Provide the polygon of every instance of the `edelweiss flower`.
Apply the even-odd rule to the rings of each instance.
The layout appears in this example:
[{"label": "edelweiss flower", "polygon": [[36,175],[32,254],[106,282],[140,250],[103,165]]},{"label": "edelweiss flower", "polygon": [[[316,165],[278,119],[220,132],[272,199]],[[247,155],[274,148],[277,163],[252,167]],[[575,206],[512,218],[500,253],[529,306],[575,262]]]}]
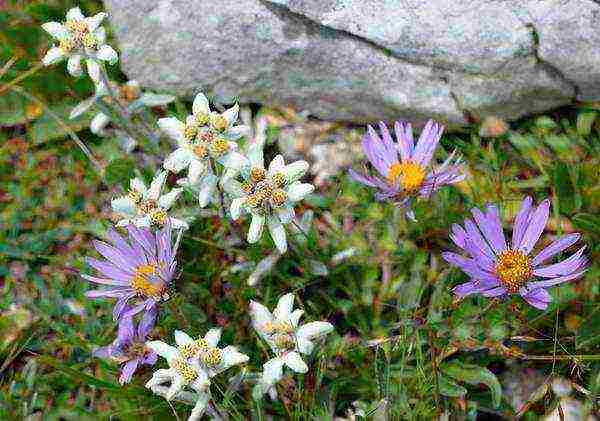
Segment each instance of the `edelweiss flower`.
[{"label": "edelweiss flower", "polygon": [[94,356],[101,358],[114,360],[122,365],[119,380],[121,384],[129,383],[134,373],[140,365],[154,365],[157,359],[157,354],[153,351],[146,347],[146,340],[149,333],[153,327],[153,324],[144,323],[140,323],[136,329],[132,316],[121,318],[119,325],[117,337],[111,345],[99,348],[93,352]]},{"label": "edelweiss flower", "polygon": [[[236,347],[230,345],[220,350],[217,346],[221,335],[221,329],[210,329],[203,338],[195,340],[182,331],[175,331],[176,348],[161,341],[152,341],[147,343],[148,347],[167,360],[170,368],[156,371],[151,380],[147,382],[146,387],[170,400],[185,392],[186,387],[190,388],[196,392],[198,396],[190,420],[200,419],[204,412],[210,398],[210,379],[222,372],[235,365],[243,364],[248,361],[249,357],[239,352]],[[164,388],[163,383],[170,383],[170,387]]]},{"label": "edelweiss flower", "polygon": [[[101,277],[82,275],[85,279],[97,284],[110,285],[110,289],[89,291],[85,294],[91,298],[105,297],[118,299],[113,312],[115,320],[131,316],[144,310],[143,325],[153,325],[157,312],[157,305],[168,298],[168,290],[171,285],[176,267],[176,262],[171,237],[171,228],[168,222],[163,228],[155,233],[146,228],[138,228],[133,225],[128,226],[129,241],[124,240],[115,230],[108,230],[108,236],[113,246],[101,241],[94,241],[95,248],[106,260],[87,258],[87,262],[100,273]],[[133,299],[136,303],[133,308],[129,309],[126,304]]]},{"label": "edelweiss flower", "polygon": [[[112,90],[118,95],[117,99],[122,107],[126,109],[130,114],[134,114],[142,112],[144,108],[163,106],[175,100],[175,97],[171,95],[162,95],[149,92],[142,93],[141,89],[137,81],[130,81],[121,85],[111,83]],[[72,111],[70,115],[70,119],[74,119],[88,110],[99,98],[104,97],[108,94],[107,90],[104,86],[100,84],[95,95],[79,103]],[[95,115],[90,124],[90,130],[95,134],[102,136],[106,135],[105,128],[111,122],[110,117],[101,112]]]},{"label": "edelweiss flower", "polygon": [[67,13],[65,23],[53,22],[44,23],[41,27],[59,42],[58,46],[54,46],[48,51],[43,60],[43,64],[47,66],[68,58],[67,69],[70,74],[77,77],[83,74],[81,63],[82,58],[86,56],[86,62],[88,73],[94,82],[100,82],[100,66],[98,61],[105,61],[114,65],[118,59],[117,53],[109,45],[105,44],[106,36],[105,29],[100,26],[107,14],[99,13],[91,17],[85,17],[78,7],[70,9]]},{"label": "edelweiss flower", "polygon": [[465,178],[459,159],[454,161],[454,152],[440,167],[428,169],[443,132],[443,126],[429,119],[422,132],[416,146],[414,144],[411,125],[404,122],[396,122],[395,127],[397,143],[393,142],[392,138],[385,124],[381,121],[380,128],[382,137],[380,138],[372,127],[368,125],[368,133],[363,139],[363,149],[368,159],[372,165],[382,177],[360,174],[351,169],[349,173],[352,178],[363,184],[377,189],[376,198],[381,201],[391,200],[407,209],[407,216],[414,220],[414,214],[411,208],[411,202],[416,197],[429,197],[443,186],[461,181]]},{"label": "edelweiss flower", "polygon": [[263,393],[268,392],[282,377],[283,366],[286,365],[294,371],[300,373],[306,373],[309,369],[299,354],[309,355],[315,346],[312,341],[333,331],[335,327],[327,322],[313,322],[298,326],[303,310],[298,309],[293,310],[294,295],[290,293],[281,297],[273,313],[260,303],[254,301],[250,302],[250,309],[253,327],[257,332],[267,343],[276,356],[264,364],[262,378],[260,384]]},{"label": "edelweiss flower", "polygon": [[143,181],[137,177],[132,179],[130,183],[130,189],[128,195],[111,200],[111,204],[113,211],[122,215],[124,218],[117,223],[117,226],[125,226],[132,224],[138,227],[162,226],[169,220],[173,229],[187,229],[189,224],[179,219],[168,216],[168,211],[182,192],[182,188],[177,188],[173,189],[168,193],[161,195],[162,189],[166,180],[167,172],[161,171],[155,177],[151,183],[150,188],[147,188]]},{"label": "edelweiss flower", "polygon": [[280,254],[287,251],[287,242],[285,229],[283,225],[291,222],[295,215],[294,204],[302,199],[308,194],[314,191],[314,185],[298,181],[310,167],[306,161],[297,161],[285,166],[283,157],[279,154],[270,162],[269,169],[265,171],[262,148],[259,146],[250,150],[242,171],[243,183],[230,179],[225,185],[225,190],[234,197],[231,204],[230,211],[232,219],[237,220],[243,211],[251,214],[252,218],[247,239],[249,243],[255,243],[261,238],[265,222]]},{"label": "edelweiss flower", "polygon": [[163,165],[165,169],[177,173],[188,167],[187,179],[181,183],[199,187],[199,203],[201,207],[205,207],[213,196],[218,182],[215,165],[218,163],[229,169],[237,171],[243,162],[243,157],[235,151],[238,145],[234,141],[242,137],[247,130],[246,126],[235,126],[238,116],[239,108],[237,104],[221,114],[210,111],[208,99],[200,92],[193,101],[193,114],[188,116],[185,123],[173,117],[159,119],[158,125],[167,135],[177,141],[178,148],[167,157]]},{"label": "edelweiss flower", "polygon": [[[477,292],[487,297],[505,296],[518,293],[531,305],[542,310],[546,309],[552,298],[545,288],[578,278],[584,273],[587,260],[583,255],[585,245],[564,261],[551,265],[541,266],[551,258],[569,247],[579,240],[581,234],[575,233],[564,235],[539,252],[535,257],[531,258],[530,254],[541,235],[548,219],[550,203],[547,198],[536,208],[532,208],[532,199],[528,196],[523,202],[515,220],[511,245],[506,243],[498,210],[494,205],[488,205],[486,214],[476,208],[472,210],[474,221],[470,219],[465,220],[464,228],[457,224],[453,225],[451,237],[454,243],[466,253],[468,257],[449,252],[443,253],[443,258],[450,264],[458,267],[471,277],[471,281],[458,286],[453,290],[460,298]],[[547,278],[536,282],[536,278]]]}]

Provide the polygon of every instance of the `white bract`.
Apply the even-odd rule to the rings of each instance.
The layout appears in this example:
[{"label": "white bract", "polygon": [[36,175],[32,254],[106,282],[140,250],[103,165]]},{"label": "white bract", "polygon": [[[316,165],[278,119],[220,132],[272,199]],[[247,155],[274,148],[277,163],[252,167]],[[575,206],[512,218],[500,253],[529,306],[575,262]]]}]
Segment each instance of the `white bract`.
[{"label": "white bract", "polygon": [[250,309],[253,327],[257,332],[267,343],[276,356],[263,365],[262,379],[259,383],[263,393],[269,392],[282,377],[284,364],[297,373],[306,373],[309,369],[300,354],[308,355],[313,351],[314,345],[313,340],[328,334],[334,330],[333,324],[320,321],[312,322],[299,326],[299,321],[304,311],[299,309],[293,310],[294,295],[290,293],[281,297],[273,313],[260,303],[254,301],[250,302]]},{"label": "white bract", "polygon": [[167,172],[161,170],[154,178],[149,188],[147,188],[144,182],[139,178],[133,178],[130,182],[130,189],[128,194],[112,200],[111,204],[113,211],[123,216],[116,226],[125,226],[129,224],[133,224],[138,227],[162,226],[168,219],[173,229],[187,229],[188,225],[185,221],[169,216],[168,211],[182,192],[182,188],[176,188],[165,194],[161,194],[167,176]]},{"label": "white bract", "polygon": [[85,17],[77,6],[69,10],[66,15],[65,23],[55,22],[48,22],[42,25],[42,28],[58,41],[58,45],[51,48],[43,59],[43,64],[47,66],[57,63],[67,58],[67,71],[72,75],[78,77],[84,73],[81,64],[82,59],[85,58],[88,73],[91,79],[98,83],[100,79],[100,66],[99,61],[115,64],[118,60],[118,56],[114,49],[105,43],[106,39],[106,33],[104,28],[100,26],[107,14],[99,13],[91,17]]},{"label": "white bract", "polygon": [[303,183],[298,180],[308,171],[309,164],[302,160],[286,165],[282,156],[278,155],[272,160],[267,171],[265,168],[262,147],[262,143],[251,146],[241,172],[244,183],[234,180],[228,180],[225,184],[225,189],[233,198],[230,208],[231,218],[237,221],[243,212],[250,213],[252,217],[247,239],[249,243],[256,243],[261,237],[266,223],[271,236],[279,252],[283,254],[287,251],[287,240],[284,225],[290,223],[295,217],[294,205],[314,190],[314,185],[307,183]]},{"label": "white bract", "polygon": [[[152,341],[147,343],[147,347],[153,350],[159,355],[167,360],[170,369],[157,370],[153,375],[152,379],[146,383],[146,387],[169,400],[177,398],[189,402],[192,396],[186,388],[192,389],[196,394],[194,407],[189,418],[190,421],[200,419],[204,413],[210,398],[210,379],[231,367],[247,362],[250,357],[241,353],[233,346],[228,346],[222,349],[217,347],[221,334],[221,329],[210,329],[204,337],[195,340],[182,331],[175,331],[176,348],[161,341]],[[165,382],[169,384],[168,388],[164,387]]]},{"label": "white bract", "polygon": [[222,113],[211,112],[208,100],[204,94],[200,93],[195,97],[193,104],[193,113],[187,117],[185,123],[173,117],[159,119],[158,124],[162,131],[177,142],[178,148],[166,158],[163,165],[165,169],[177,173],[188,168],[187,178],[178,184],[193,187],[198,193],[199,206],[205,207],[214,196],[218,181],[216,164],[220,164],[227,170],[224,178],[230,178],[238,171],[244,161],[243,156],[236,151],[237,145],[236,141],[247,132],[247,126],[235,126],[238,116],[239,108],[237,104]]}]

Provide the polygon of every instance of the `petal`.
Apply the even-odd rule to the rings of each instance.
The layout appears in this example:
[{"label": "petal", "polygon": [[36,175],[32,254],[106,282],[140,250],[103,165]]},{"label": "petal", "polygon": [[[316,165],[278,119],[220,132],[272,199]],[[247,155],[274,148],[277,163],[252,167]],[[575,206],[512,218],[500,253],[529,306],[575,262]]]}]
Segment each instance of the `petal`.
[{"label": "petal", "polygon": [[108,14],[104,12],[100,12],[93,16],[84,19],[87,24],[88,28],[90,32],[94,32],[101,24],[104,19],[105,19],[107,15]]},{"label": "petal", "polygon": [[464,249],[467,236],[466,231],[460,225],[456,223],[452,225],[452,229],[450,235],[449,235],[451,239],[458,248]]},{"label": "petal", "polygon": [[252,318],[253,328],[258,332],[262,332],[264,326],[268,323],[273,321],[273,316],[269,310],[262,304],[252,300],[249,305],[251,318]]},{"label": "petal", "polygon": [[533,272],[535,276],[550,278],[568,275],[580,269],[586,264],[587,260],[585,257],[582,258],[583,253],[587,247],[583,245],[578,251],[568,258],[560,262],[548,266],[535,268]]},{"label": "petal", "polygon": [[245,163],[247,161],[245,157],[238,152],[234,151],[229,152],[224,158],[219,160],[223,166],[227,169],[233,169],[239,171]]},{"label": "petal", "polygon": [[140,178],[136,177],[130,180],[130,188],[135,191],[142,195],[146,195],[147,191],[147,188],[145,184]]},{"label": "petal", "polygon": [[285,167],[285,164],[283,156],[279,154],[270,162],[268,170],[268,176],[272,176],[279,172],[283,171]]},{"label": "petal", "polygon": [[285,364],[289,367],[294,371],[298,373],[305,373],[308,371],[308,367],[301,357],[299,353],[293,351],[289,352],[284,356]]},{"label": "petal", "polygon": [[537,208],[536,210],[532,212],[528,222],[528,226],[524,234],[520,247],[526,254],[529,254],[539,239],[545,227],[549,214],[550,201],[546,198]]},{"label": "petal", "polygon": [[97,59],[105,61],[111,65],[117,64],[118,60],[118,55],[116,51],[110,46],[104,43],[98,50],[96,54]]},{"label": "petal", "polygon": [[380,174],[385,177],[388,175],[390,165],[383,155],[385,152],[382,151],[380,145],[381,141],[373,129],[369,126],[368,134],[363,137],[362,144],[363,150],[369,161]]},{"label": "petal", "polygon": [[159,355],[164,358],[169,362],[181,356],[178,349],[161,341],[150,341],[145,344],[148,348],[154,351]]},{"label": "petal", "polygon": [[87,59],[86,61],[86,65],[88,73],[88,74],[92,80],[93,81],[97,84],[101,83],[101,69],[99,64],[93,59]]},{"label": "petal", "polygon": [[197,400],[189,416],[188,421],[197,421],[201,420],[205,412],[209,402],[210,398],[210,394],[206,392],[198,392]]},{"label": "petal", "polygon": [[93,240],[92,244],[93,244],[96,250],[107,260],[118,266],[120,268],[124,270],[133,274],[133,272],[138,263],[138,260],[133,258],[128,252],[129,248],[123,251],[116,248],[106,243],[97,240]]},{"label": "petal", "polygon": [[218,177],[213,174],[208,174],[204,177],[202,185],[198,193],[198,198],[199,206],[202,208],[206,207],[210,202],[215,192],[218,180]]},{"label": "petal", "polygon": [[476,224],[472,220],[468,219],[465,222],[465,228],[467,235],[468,240],[472,243],[479,249],[481,253],[491,258],[495,258],[494,251],[490,247],[485,239],[482,235]]},{"label": "petal", "polygon": [[75,77],[79,77],[83,74],[83,70],[81,64],[81,56],[79,55],[74,55],[70,57],[69,58],[67,62],[67,70],[69,74]]},{"label": "petal", "polygon": [[588,270],[586,269],[568,275],[550,279],[542,281],[532,282],[528,284],[528,288],[545,288],[560,284],[580,277]]},{"label": "petal", "polygon": [[272,315],[278,320],[285,321],[289,321],[293,308],[294,298],[295,300],[294,294],[289,293],[282,296],[278,301],[278,303]]},{"label": "petal", "polygon": [[254,214],[252,218],[247,238],[247,241],[252,244],[257,242],[261,238],[265,222],[265,216]]},{"label": "petal", "polygon": [[180,146],[187,143],[184,138],[183,134],[185,127],[184,123],[177,119],[178,118],[170,117],[168,118],[163,118],[159,119],[157,123],[161,131],[171,138],[177,141]]},{"label": "petal", "polygon": [[123,365],[120,372],[119,381],[120,384],[123,385],[130,382],[135,371],[136,371],[139,364],[139,360],[140,359],[136,358],[129,361]]},{"label": "petal", "polygon": [[106,285],[121,286],[128,286],[131,282],[118,279],[106,278],[100,278],[84,274],[80,275],[85,279],[91,282],[98,284]]},{"label": "petal", "polygon": [[414,142],[413,138],[412,127],[410,123],[402,121],[396,122],[394,127],[397,140],[398,148],[400,152],[401,160],[404,162],[410,161],[411,159],[414,147]]},{"label": "petal", "polygon": [[549,245],[536,255],[532,261],[532,265],[535,267],[542,263],[543,263],[552,257],[566,249],[578,241],[581,236],[579,233],[571,233],[563,236]]},{"label": "petal", "polygon": [[81,11],[79,7],[77,7],[69,9],[66,15],[66,20],[83,21],[85,18]]},{"label": "petal", "polygon": [[287,250],[287,242],[285,229],[278,217],[274,216],[269,216],[268,221],[268,226],[269,232],[279,252],[283,255]]},{"label": "petal", "polygon": [[250,127],[245,125],[237,125],[239,126],[234,126],[228,129],[224,134],[225,137],[229,140],[234,140],[234,141],[239,139],[242,137],[247,137],[250,133]]},{"label": "petal", "polygon": [[211,347],[217,347],[219,341],[221,337],[222,330],[219,328],[213,328],[208,331],[204,337],[204,339],[208,344]]},{"label": "petal", "polygon": [[205,161],[196,159],[195,157],[192,157],[189,164],[188,173],[188,179],[189,183],[193,186],[197,185],[200,181],[201,177],[205,174],[207,169],[207,165]]},{"label": "petal", "polygon": [[517,249],[519,248],[524,235],[527,228],[531,212],[532,201],[531,197],[526,197],[523,201],[514,222],[512,240],[512,248]]},{"label": "petal", "polygon": [[284,167],[282,172],[284,175],[288,184],[290,184],[304,176],[308,169],[310,165],[305,161],[301,160],[292,163]]},{"label": "petal", "polygon": [[294,328],[297,327],[300,319],[304,313],[304,311],[300,309],[295,309],[290,315],[289,320],[292,325]]},{"label": "petal", "polygon": [[175,330],[174,335],[177,346],[180,347],[194,342],[194,339],[190,337],[187,333],[184,332],[179,330]]},{"label": "petal", "polygon": [[278,382],[281,378],[283,373],[283,369],[284,361],[282,358],[273,358],[265,363],[263,366],[263,371],[261,381],[263,383],[266,385],[273,385]]},{"label": "petal", "polygon": [[524,300],[528,302],[532,306],[541,310],[545,310],[548,306],[548,305],[552,300],[552,298],[548,292],[543,288],[539,288],[529,292],[522,296]]},{"label": "petal", "polygon": [[233,346],[228,346],[221,351],[222,361],[223,370],[229,368],[233,366],[245,363],[249,360],[248,356],[244,354],[239,352],[237,348]]},{"label": "petal", "polygon": [[497,255],[506,249],[506,244],[499,220],[497,207],[489,204],[488,210],[485,214],[476,208],[472,209],[472,214],[479,228]]},{"label": "petal", "polygon": [[153,200],[158,201],[161,192],[167,177],[167,171],[159,171],[155,176],[151,183],[150,187],[146,193],[146,199],[150,199]]},{"label": "petal", "polygon": [[46,54],[43,59],[43,63],[46,67],[47,66],[58,63],[59,62],[65,58],[65,55],[63,54],[62,50],[57,47],[52,47]]},{"label": "petal", "polygon": [[420,164],[424,167],[428,166],[432,158],[444,130],[443,126],[432,120],[429,120],[422,131],[416,146],[412,157],[414,161]]},{"label": "petal", "polygon": [[209,102],[206,96],[202,93],[198,93],[195,98],[193,102],[192,112],[195,115],[207,114],[210,113],[210,109]]},{"label": "petal", "polygon": [[152,377],[145,385],[146,388],[152,389],[156,386],[160,385],[166,381],[171,380],[175,374],[175,369],[159,369],[153,373]]},{"label": "petal", "polygon": [[315,188],[312,184],[306,183],[295,182],[290,185],[287,192],[288,198],[290,201],[295,202],[302,200],[307,195],[313,192]]},{"label": "petal", "polygon": [[241,213],[242,207],[245,202],[246,198],[242,197],[240,198],[233,199],[230,208],[230,212],[232,220],[237,221],[239,218]]},{"label": "petal", "polygon": [[359,173],[358,173],[352,169],[348,169],[348,174],[351,178],[360,183],[370,187],[378,187],[378,182],[377,184],[373,177],[364,175]]},{"label": "petal", "polygon": [[500,287],[493,288],[482,292],[482,295],[489,298],[501,296],[507,294],[507,290],[504,287],[500,286]]},{"label": "petal", "polygon": [[119,289],[101,290],[95,290],[89,291],[85,293],[86,297],[91,298],[119,298],[128,294],[128,290],[124,288],[117,288]]},{"label": "petal", "polygon": [[172,95],[160,94],[149,92],[144,92],[138,100],[143,105],[150,108],[154,107],[163,106],[175,101],[176,97]]},{"label": "petal", "polygon": [[239,105],[236,103],[235,105],[225,111],[222,115],[222,116],[227,120],[229,128],[231,126],[237,121],[239,112]]},{"label": "petal", "polygon": [[84,260],[92,267],[102,274],[106,278],[112,279],[123,282],[129,282],[133,274],[123,268],[117,267],[111,263],[88,257]]},{"label": "petal", "polygon": [[41,25],[42,29],[43,29],[49,34],[56,39],[59,40],[69,37],[70,33],[64,25],[58,22],[48,22]]},{"label": "petal", "polygon": [[147,337],[150,332],[154,327],[156,323],[156,319],[158,312],[158,306],[155,305],[147,309],[138,325],[138,337],[140,341],[144,341]]},{"label": "petal", "polygon": [[166,210],[170,209],[175,202],[183,191],[183,189],[179,188],[175,188],[170,191],[170,192],[166,194],[161,196],[158,201],[159,206],[163,209]]},{"label": "petal", "polygon": [[99,113],[95,115],[90,124],[90,129],[92,133],[99,135],[103,135],[105,127],[109,124],[110,118],[106,115],[102,113]]},{"label": "petal", "polygon": [[288,205],[278,209],[277,212],[278,217],[282,224],[287,224],[291,222],[294,218],[295,216],[295,212],[293,207]]},{"label": "petal", "polygon": [[326,335],[330,333],[334,330],[334,327],[330,322],[316,321],[305,324],[300,327],[297,332],[297,336],[304,337],[308,339],[314,339]]}]

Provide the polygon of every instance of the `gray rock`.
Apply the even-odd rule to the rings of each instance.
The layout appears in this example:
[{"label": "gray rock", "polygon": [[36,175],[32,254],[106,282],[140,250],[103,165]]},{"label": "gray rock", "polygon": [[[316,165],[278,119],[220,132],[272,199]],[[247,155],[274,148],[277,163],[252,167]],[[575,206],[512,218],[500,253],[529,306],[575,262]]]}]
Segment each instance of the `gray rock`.
[{"label": "gray rock", "polygon": [[577,95],[587,99],[600,98],[597,16],[600,6],[590,0],[572,0],[564,7],[565,0],[473,0],[462,2],[451,0],[104,0],[120,46],[123,71],[146,87],[171,90],[189,97],[201,89],[220,102],[254,102],[293,107],[323,119],[362,123],[383,120],[407,119],[419,124],[431,116],[455,125],[466,124],[470,115],[478,119],[492,114],[508,119],[570,103]]}]

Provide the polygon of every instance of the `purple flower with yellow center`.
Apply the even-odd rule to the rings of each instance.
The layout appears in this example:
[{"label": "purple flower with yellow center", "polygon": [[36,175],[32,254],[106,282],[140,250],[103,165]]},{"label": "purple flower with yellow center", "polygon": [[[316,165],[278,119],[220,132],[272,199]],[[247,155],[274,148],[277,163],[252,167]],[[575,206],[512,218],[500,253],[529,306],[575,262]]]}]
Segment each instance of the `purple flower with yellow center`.
[{"label": "purple flower with yellow center", "polygon": [[[168,292],[172,282],[176,266],[175,254],[172,243],[171,234],[171,226],[168,221],[162,229],[153,233],[149,228],[139,228],[132,224],[127,226],[129,237],[127,241],[114,230],[109,230],[108,236],[113,245],[100,241],[94,241],[94,245],[97,251],[103,256],[105,260],[87,258],[87,262],[100,273],[99,277],[84,275],[82,277],[94,283],[109,286],[105,289],[89,291],[86,295],[91,298],[117,298],[113,313],[115,320],[144,312],[142,323],[153,325],[158,309],[158,304],[169,297]],[[128,308],[131,301],[132,307]]]},{"label": "purple flower with yellow center", "polygon": [[157,353],[146,346],[147,336],[153,327],[153,323],[149,324],[142,321],[136,328],[132,317],[122,317],[119,323],[117,338],[109,345],[96,349],[93,353],[94,356],[115,361],[122,365],[119,380],[120,384],[130,383],[133,375],[140,365],[154,365],[157,360]]},{"label": "purple flower with yellow center", "polygon": [[485,213],[476,208],[472,209],[473,219],[465,219],[464,227],[454,223],[450,238],[467,256],[449,252],[442,253],[443,258],[450,264],[459,268],[470,276],[471,280],[454,288],[454,293],[461,298],[473,294],[481,294],[486,297],[504,297],[514,294],[519,294],[531,305],[542,310],[546,309],[552,298],[546,288],[578,278],[585,272],[587,259],[584,255],[585,245],[564,261],[553,264],[547,264],[551,259],[577,242],[581,235],[577,233],[571,233],[560,237],[532,257],[532,252],[544,229],[549,215],[550,200],[546,199],[537,207],[532,207],[532,198],[528,197],[523,201],[514,223],[511,244],[505,240],[498,209],[495,205],[488,205]]},{"label": "purple flower with yellow center", "polygon": [[459,182],[465,178],[459,159],[454,158],[453,152],[442,165],[436,168],[432,164],[433,156],[443,132],[444,126],[430,119],[425,126],[415,147],[411,124],[404,122],[396,122],[395,131],[397,142],[394,142],[386,125],[382,121],[379,125],[381,133],[381,138],[370,125],[367,132],[363,139],[363,149],[370,163],[380,175],[360,174],[350,168],[349,175],[355,180],[367,186],[377,188],[376,199],[380,201],[390,200],[407,209],[407,216],[414,221],[414,214],[411,208],[411,202],[415,197],[428,198],[443,186]]}]

